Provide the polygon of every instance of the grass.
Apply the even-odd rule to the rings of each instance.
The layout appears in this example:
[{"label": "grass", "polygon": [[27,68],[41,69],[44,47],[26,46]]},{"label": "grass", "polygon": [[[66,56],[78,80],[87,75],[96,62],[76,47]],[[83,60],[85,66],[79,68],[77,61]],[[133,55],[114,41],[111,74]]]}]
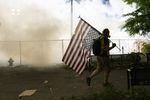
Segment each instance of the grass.
[{"label": "grass", "polygon": [[121,91],[116,89],[112,86],[108,87],[107,87],[102,91],[98,93],[92,93],[88,95],[77,96],[63,97],[62,96],[61,100],[150,100],[150,90],[147,90],[139,88],[134,89],[131,91],[132,90],[125,91]]}]

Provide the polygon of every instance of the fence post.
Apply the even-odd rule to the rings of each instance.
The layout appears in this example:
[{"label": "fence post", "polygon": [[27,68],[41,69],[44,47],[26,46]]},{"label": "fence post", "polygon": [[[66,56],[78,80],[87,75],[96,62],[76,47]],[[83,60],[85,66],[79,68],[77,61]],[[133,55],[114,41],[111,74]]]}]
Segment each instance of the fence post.
[{"label": "fence post", "polygon": [[[120,39],[118,39],[119,45],[119,49],[120,47]],[[121,49],[120,52],[121,54]]]},{"label": "fence post", "polygon": [[64,54],[64,40],[62,38],[62,58]]},{"label": "fence post", "polygon": [[122,45],[122,54],[124,54],[124,47]]},{"label": "fence post", "polygon": [[21,49],[21,41],[19,41],[19,45],[20,55],[20,66],[22,64],[22,60]]}]

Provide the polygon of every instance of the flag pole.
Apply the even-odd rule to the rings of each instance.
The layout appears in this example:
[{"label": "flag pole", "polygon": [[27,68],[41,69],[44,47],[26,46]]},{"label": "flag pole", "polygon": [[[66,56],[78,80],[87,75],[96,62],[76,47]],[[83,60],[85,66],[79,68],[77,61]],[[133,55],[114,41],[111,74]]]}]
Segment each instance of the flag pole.
[{"label": "flag pole", "polygon": [[[94,29],[100,34],[98,35],[102,35],[102,33],[100,32],[95,28],[87,22],[82,18],[80,16],[78,17],[82,20]],[[116,47],[121,51],[121,50],[117,45]],[[110,39],[108,40],[113,43]]]},{"label": "flag pole", "polygon": [[82,20],[94,29],[101,35],[101,33],[95,28],[87,22],[82,18],[80,16],[78,17]]}]

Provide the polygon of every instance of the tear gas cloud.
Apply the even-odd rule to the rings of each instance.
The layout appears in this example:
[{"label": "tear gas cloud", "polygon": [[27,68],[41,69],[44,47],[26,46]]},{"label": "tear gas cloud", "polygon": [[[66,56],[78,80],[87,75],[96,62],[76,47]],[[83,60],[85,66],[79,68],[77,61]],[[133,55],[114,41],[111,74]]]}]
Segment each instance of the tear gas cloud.
[{"label": "tear gas cloud", "polygon": [[30,3],[26,1],[22,0],[22,1],[15,0],[16,4],[15,5],[12,1],[6,3],[6,1],[2,0],[0,6],[0,13],[1,11],[0,18],[0,47],[1,53],[0,51],[1,61],[1,66],[6,65],[7,61],[11,56],[13,58],[16,64],[22,64],[37,65],[41,66],[42,65],[46,65],[44,66],[54,63],[60,63],[62,55],[62,41],[56,41],[54,40],[59,40],[63,38],[65,36],[67,39],[67,34],[69,26],[69,24],[65,22],[58,17],[56,17],[53,13],[53,12],[47,10],[35,2],[35,0],[30,1]]}]

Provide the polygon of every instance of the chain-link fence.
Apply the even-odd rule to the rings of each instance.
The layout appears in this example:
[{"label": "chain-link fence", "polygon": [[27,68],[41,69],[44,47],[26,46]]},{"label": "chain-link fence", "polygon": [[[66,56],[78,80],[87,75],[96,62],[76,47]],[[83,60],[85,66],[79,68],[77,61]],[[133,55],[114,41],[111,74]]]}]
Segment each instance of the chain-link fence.
[{"label": "chain-link fence", "polygon": [[[14,65],[30,65],[43,66],[47,66],[53,64],[57,64],[62,63],[62,58],[65,51],[66,50],[70,40],[66,39],[67,40],[63,39],[64,40],[56,40],[38,41],[0,41],[0,66],[6,66],[8,65],[8,61],[10,58],[11,57],[14,61]],[[125,39],[113,39],[115,40],[111,40],[117,44],[117,46],[122,50],[120,51],[119,49],[115,48],[112,50],[111,49],[111,54],[127,54],[133,51],[138,50],[136,46],[136,44],[134,44],[136,40],[132,39],[133,40]]]}]

